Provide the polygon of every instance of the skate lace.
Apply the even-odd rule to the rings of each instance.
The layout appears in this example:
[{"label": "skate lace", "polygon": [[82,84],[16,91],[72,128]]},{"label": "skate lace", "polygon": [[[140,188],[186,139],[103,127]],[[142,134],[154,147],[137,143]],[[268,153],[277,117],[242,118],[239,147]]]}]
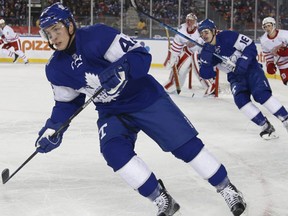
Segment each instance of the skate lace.
[{"label": "skate lace", "polygon": [[161,193],[159,197],[156,198],[153,202],[158,208],[158,213],[164,212],[168,209],[169,205],[169,199],[167,194],[163,193]]},{"label": "skate lace", "polygon": [[226,188],[221,191],[220,192],[220,193],[224,198],[230,209],[241,200],[239,198],[239,193],[236,191],[235,190],[231,185],[228,185]]}]

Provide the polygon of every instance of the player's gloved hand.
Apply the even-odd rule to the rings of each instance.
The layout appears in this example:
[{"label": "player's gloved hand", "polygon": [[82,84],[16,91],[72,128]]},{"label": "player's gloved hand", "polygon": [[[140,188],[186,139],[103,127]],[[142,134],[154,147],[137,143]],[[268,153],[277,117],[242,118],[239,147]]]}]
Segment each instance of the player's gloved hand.
[{"label": "player's gloved hand", "polygon": [[266,66],[267,68],[267,73],[269,74],[273,74],[271,75],[275,74],[277,69],[276,68],[275,64],[273,62],[269,62],[269,64],[268,62]]},{"label": "player's gloved hand", "polygon": [[288,50],[287,46],[284,46],[280,47],[277,51],[277,55],[282,56],[280,57],[288,56]]},{"label": "player's gloved hand", "polygon": [[247,72],[249,65],[251,61],[251,59],[250,59],[246,56],[243,55],[239,58],[238,59],[236,63],[236,67],[234,71],[235,73],[240,74],[245,74]]},{"label": "player's gloved hand", "polygon": [[200,63],[203,64],[207,65],[211,65],[213,57],[213,53],[215,53],[215,46],[210,44],[211,43],[205,43],[203,46],[202,50],[200,54]]},{"label": "player's gloved hand", "polygon": [[228,72],[232,72],[234,71],[236,66],[234,62],[230,60],[230,58],[223,56],[223,59],[221,63],[221,66],[226,68],[226,69],[230,71]]},{"label": "player's gloved hand", "polygon": [[127,61],[125,61],[122,63],[117,65],[113,65],[110,67],[109,67],[103,71],[98,75],[102,87],[106,90],[108,94],[112,95],[122,90],[125,86],[128,80],[127,79],[127,74],[129,70],[129,65]]},{"label": "player's gloved hand", "polygon": [[37,152],[41,153],[45,153],[49,152],[54,149],[60,146],[61,142],[62,142],[63,134],[66,130],[67,128],[62,130],[59,134],[54,137],[55,136],[51,136],[62,126],[62,123],[56,123],[56,124],[51,121],[51,119],[48,119],[46,122],[45,126],[40,130],[38,134],[39,136],[36,141],[35,144],[35,145]]}]

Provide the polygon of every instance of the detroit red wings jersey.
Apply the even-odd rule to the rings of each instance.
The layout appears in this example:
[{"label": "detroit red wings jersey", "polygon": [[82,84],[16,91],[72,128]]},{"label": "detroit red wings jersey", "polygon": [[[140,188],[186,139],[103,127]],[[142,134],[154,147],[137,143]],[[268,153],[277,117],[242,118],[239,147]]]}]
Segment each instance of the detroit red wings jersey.
[{"label": "detroit red wings jersey", "polygon": [[[196,45],[189,41],[185,38],[177,34],[176,34],[174,38],[173,42],[170,49],[173,56],[173,54],[178,56],[182,50],[184,46],[188,46],[187,47],[191,53],[200,52],[201,49],[202,48],[197,45]],[[203,44],[204,42],[201,38],[197,28],[190,32],[187,32],[187,25],[188,24],[184,23],[180,25],[177,30],[183,34],[190,38],[194,41],[199,42],[197,43]]]},{"label": "detroit red wings jersey", "polygon": [[19,39],[19,35],[16,33],[14,31],[10,26],[7,25],[3,28],[2,33],[3,34],[5,38],[4,40],[9,43],[12,42],[17,41]]},{"label": "detroit red wings jersey", "polygon": [[267,33],[263,33],[265,34],[261,36],[260,41],[263,53],[266,60],[266,62],[273,62],[277,63],[278,68],[281,69],[288,68],[288,56],[281,57],[278,55],[274,55],[272,50],[282,45],[284,46],[288,46],[288,31],[286,30],[278,29],[277,32],[276,36],[273,38],[268,38],[268,37]]}]

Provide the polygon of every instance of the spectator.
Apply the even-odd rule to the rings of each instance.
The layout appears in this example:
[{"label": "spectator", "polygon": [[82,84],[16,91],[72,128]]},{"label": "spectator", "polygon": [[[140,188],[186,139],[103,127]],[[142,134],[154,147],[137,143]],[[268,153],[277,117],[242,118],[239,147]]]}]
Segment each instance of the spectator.
[{"label": "spectator", "polygon": [[141,36],[147,35],[148,32],[147,29],[146,23],[143,18],[140,18],[139,22],[138,23],[136,28],[135,35],[139,35],[138,34],[139,31]]}]

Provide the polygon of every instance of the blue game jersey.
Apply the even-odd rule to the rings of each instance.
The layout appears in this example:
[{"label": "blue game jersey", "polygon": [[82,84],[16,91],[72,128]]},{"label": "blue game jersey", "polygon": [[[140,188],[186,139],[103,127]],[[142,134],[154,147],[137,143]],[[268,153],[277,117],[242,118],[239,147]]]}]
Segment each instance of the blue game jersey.
[{"label": "blue game jersey", "polygon": [[[216,35],[216,39],[215,52],[221,56],[229,58],[232,62],[236,63],[238,59],[244,56],[250,61],[251,68],[256,67],[254,66],[258,67],[257,54],[257,49],[255,44],[252,39],[242,34],[237,33],[239,32],[225,30],[220,32]],[[228,69],[224,67],[221,64],[222,61],[219,58],[215,57],[213,63],[213,64],[218,66],[219,68],[220,69],[225,71],[226,72],[231,72],[226,70]]]},{"label": "blue game jersey", "polygon": [[[216,75],[213,69],[214,66],[217,66],[220,70],[228,75],[228,81],[231,82],[238,80],[238,76],[248,76],[252,73],[258,73],[259,70],[262,70],[257,60],[257,49],[255,44],[252,39],[242,34],[237,33],[239,32],[225,30],[218,33],[216,36],[215,53],[224,58],[228,59],[235,64],[237,70],[238,62],[239,57],[243,60],[247,66],[244,72],[240,73],[236,73],[235,71],[231,71],[231,67],[226,65],[224,61],[220,58],[214,55],[211,61],[207,64],[202,64],[200,70],[200,75],[206,79],[214,77]],[[201,53],[200,55],[200,62],[201,60]]]},{"label": "blue game jersey", "polygon": [[124,89],[116,94],[110,95],[104,90],[94,101],[97,110],[109,114],[116,114],[136,111],[147,107],[156,101],[165,92],[163,88],[152,76],[148,74],[151,62],[151,55],[137,42],[127,36],[112,28],[102,24],[98,24],[93,26],[77,29],[76,34],[76,49],[72,54],[64,51],[55,51],[46,66],[46,75],[51,84],[54,93],[55,105],[52,112],[51,119],[55,122],[65,122],[85,101],[85,96],[91,97],[101,86],[98,75],[108,67],[126,59],[129,65],[128,81]]}]

